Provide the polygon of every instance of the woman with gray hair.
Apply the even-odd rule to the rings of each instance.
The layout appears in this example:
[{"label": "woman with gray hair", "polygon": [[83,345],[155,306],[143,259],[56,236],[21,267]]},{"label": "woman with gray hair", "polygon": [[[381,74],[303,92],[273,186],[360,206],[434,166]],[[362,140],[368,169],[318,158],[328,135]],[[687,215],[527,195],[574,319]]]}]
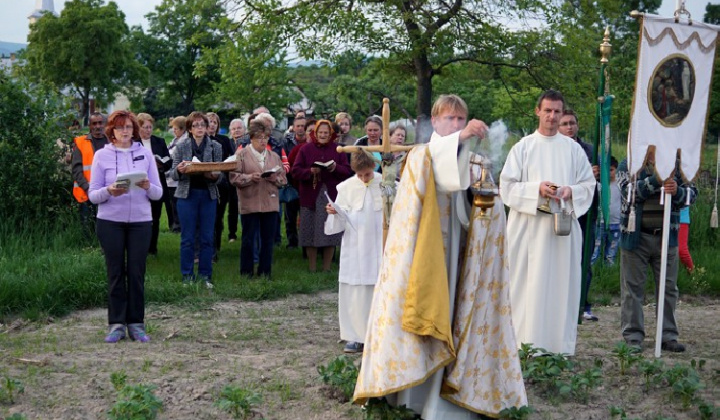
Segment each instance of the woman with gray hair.
[{"label": "woman with gray hair", "polygon": [[236,170],[230,173],[230,183],[237,188],[238,204],[242,222],[242,237],[240,257],[240,275],[254,276],[255,272],[253,263],[255,237],[260,236],[260,248],[257,275],[269,277],[271,272],[274,239],[277,228],[277,220],[279,209],[278,188],[287,184],[286,173],[280,157],[267,146],[271,131],[266,124],[256,119],[249,124],[250,145],[236,151],[237,165]]}]

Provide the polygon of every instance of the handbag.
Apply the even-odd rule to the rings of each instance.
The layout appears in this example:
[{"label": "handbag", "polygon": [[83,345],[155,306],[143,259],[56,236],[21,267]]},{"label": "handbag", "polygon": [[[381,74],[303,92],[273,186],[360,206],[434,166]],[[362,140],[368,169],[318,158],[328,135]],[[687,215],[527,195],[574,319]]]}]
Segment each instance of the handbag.
[{"label": "handbag", "polygon": [[279,202],[287,203],[299,199],[299,195],[297,190],[289,184],[284,187],[279,189]]},{"label": "handbag", "polygon": [[560,236],[567,236],[571,233],[572,219],[572,213],[567,211],[564,200],[560,199],[561,210],[557,213],[553,213],[553,227],[555,235]]}]

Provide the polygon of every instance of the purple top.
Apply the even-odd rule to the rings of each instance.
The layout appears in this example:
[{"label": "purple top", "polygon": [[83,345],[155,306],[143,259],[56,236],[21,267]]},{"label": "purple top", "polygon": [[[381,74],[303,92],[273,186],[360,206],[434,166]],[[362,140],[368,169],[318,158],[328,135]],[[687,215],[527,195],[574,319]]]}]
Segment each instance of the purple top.
[{"label": "purple top", "polygon": [[[347,154],[336,152],[337,143],[331,143],[324,146],[311,142],[306,144],[300,149],[291,169],[292,178],[299,182],[299,197],[301,206],[314,209],[316,200],[323,184],[327,187],[328,194],[332,200],[335,200],[337,193],[337,185],[352,175],[352,171],[348,163]],[[335,170],[331,172],[325,169],[321,170],[317,184],[313,189],[313,175],[310,169],[315,161],[326,162],[334,159],[336,166]]]},{"label": "purple top", "polygon": [[[102,220],[131,223],[152,221],[150,200],[159,200],[162,196],[162,190],[154,157],[151,151],[138,142],[133,142],[127,151],[118,150],[113,144],[108,144],[94,154],[89,190],[89,198],[91,202],[98,205],[97,218]],[[107,187],[116,181],[117,174],[141,171],[147,172],[151,187],[146,191],[139,188],[132,188],[126,193],[116,197],[111,196]]]}]

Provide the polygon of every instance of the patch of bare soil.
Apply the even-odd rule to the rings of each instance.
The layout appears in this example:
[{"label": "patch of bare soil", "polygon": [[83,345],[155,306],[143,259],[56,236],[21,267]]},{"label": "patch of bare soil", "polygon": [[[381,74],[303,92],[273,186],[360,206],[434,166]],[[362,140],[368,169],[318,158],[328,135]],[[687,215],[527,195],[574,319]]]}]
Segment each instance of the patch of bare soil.
[{"label": "patch of bare soil", "polygon": [[[0,417],[21,413],[29,419],[103,419],[118,397],[110,381],[110,373],[123,371],[128,375],[127,384],[157,385],[155,393],[164,403],[161,419],[227,419],[232,417],[215,406],[223,387],[230,385],[259,391],[263,397],[256,418],[275,419],[362,419],[363,415],[359,407],[329,399],[318,377],[317,366],[327,363],[342,353],[337,322],[337,293],[323,293],[314,295],[297,295],[283,300],[264,302],[224,301],[211,307],[149,306],[146,319],[152,342],[144,344],[127,341],[112,345],[103,343],[106,311],[102,309],[77,312],[70,316],[43,324],[18,322],[0,327],[0,374],[23,382],[25,390],[12,405],[0,405]],[[621,376],[611,352],[619,338],[619,307],[596,308],[600,321],[579,326],[579,340],[575,362],[584,369],[592,366],[595,359],[603,359],[603,385],[591,392],[589,403],[559,402],[537,394],[532,386],[528,387],[530,403],[535,410],[532,419],[609,419],[609,406],[623,407],[630,418],[653,418],[698,419],[697,406],[685,411],[667,388],[658,388],[645,393],[642,376],[632,369],[629,375]],[[667,364],[703,359],[707,361],[702,373],[705,387],[699,394],[706,401],[718,404],[720,400],[720,362],[716,359],[720,351],[720,305],[715,301],[681,303],[678,313],[682,341],[689,346],[685,354],[662,354]],[[654,335],[653,308],[647,307],[646,321],[649,334]],[[647,340],[644,357],[652,358],[652,340]]]}]

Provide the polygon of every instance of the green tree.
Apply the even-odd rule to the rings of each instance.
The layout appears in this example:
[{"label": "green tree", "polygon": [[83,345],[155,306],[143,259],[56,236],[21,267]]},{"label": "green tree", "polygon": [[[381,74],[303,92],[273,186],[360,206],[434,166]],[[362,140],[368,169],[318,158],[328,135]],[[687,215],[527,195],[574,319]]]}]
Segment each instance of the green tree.
[{"label": "green tree", "polygon": [[0,200],[0,217],[3,226],[2,233],[17,231],[30,227],[41,228],[49,223],[57,224],[67,212],[73,200],[70,191],[72,181],[68,170],[64,170],[60,162],[64,150],[56,146],[55,139],[60,138],[67,142],[71,136],[66,127],[73,120],[69,106],[56,94],[40,85],[32,85],[17,78],[11,78],[4,73],[0,72],[0,130],[0,182],[3,186],[2,200]]},{"label": "green tree", "polygon": [[148,84],[141,97],[134,97],[134,103],[159,116],[169,113],[187,114],[195,109],[195,100],[212,92],[213,84],[220,81],[217,69],[206,65],[201,76],[195,74],[195,63],[202,59],[205,52],[214,50],[220,45],[223,35],[218,28],[218,23],[226,19],[226,11],[221,0],[164,0],[153,12],[146,15],[148,22],[148,30],[146,34],[138,25],[132,28],[133,43],[138,60],[150,70],[151,76]]},{"label": "green tree", "polygon": [[206,109],[229,108],[240,112],[244,111],[249,112],[262,105],[276,113],[280,110],[286,111],[288,105],[298,101],[301,97],[297,88],[290,83],[289,68],[285,51],[276,33],[263,26],[250,23],[241,25],[226,19],[217,24],[221,32],[227,34],[216,48],[203,48],[202,59],[197,63],[194,75],[202,80],[216,71],[220,78],[212,83],[212,90],[197,100]]},{"label": "green tree", "polygon": [[552,15],[553,3],[534,0],[508,2],[500,0],[484,1],[479,0],[442,2],[383,0],[329,0],[280,2],[276,0],[234,0],[242,19],[258,18],[266,25],[276,30],[295,46],[302,57],[327,59],[349,50],[358,50],[372,56],[385,58],[386,72],[390,67],[399,72],[411,74],[414,79],[415,112],[420,122],[428,121],[433,99],[433,78],[442,72],[444,68],[458,62],[472,62],[492,66],[506,66],[528,70],[533,61],[517,62],[509,52],[522,28],[518,28],[525,19],[544,20]]},{"label": "green tree", "polygon": [[74,0],[67,3],[60,16],[46,14],[33,24],[28,39],[29,43],[25,55],[28,64],[23,70],[32,80],[48,83],[60,89],[68,89],[82,101],[82,114],[85,119],[88,115],[90,98],[94,98],[101,105],[112,101],[115,95],[135,82],[142,80],[146,73],[133,57],[128,41],[129,30],[125,22],[125,16],[112,1],[103,6],[103,0]]}]

